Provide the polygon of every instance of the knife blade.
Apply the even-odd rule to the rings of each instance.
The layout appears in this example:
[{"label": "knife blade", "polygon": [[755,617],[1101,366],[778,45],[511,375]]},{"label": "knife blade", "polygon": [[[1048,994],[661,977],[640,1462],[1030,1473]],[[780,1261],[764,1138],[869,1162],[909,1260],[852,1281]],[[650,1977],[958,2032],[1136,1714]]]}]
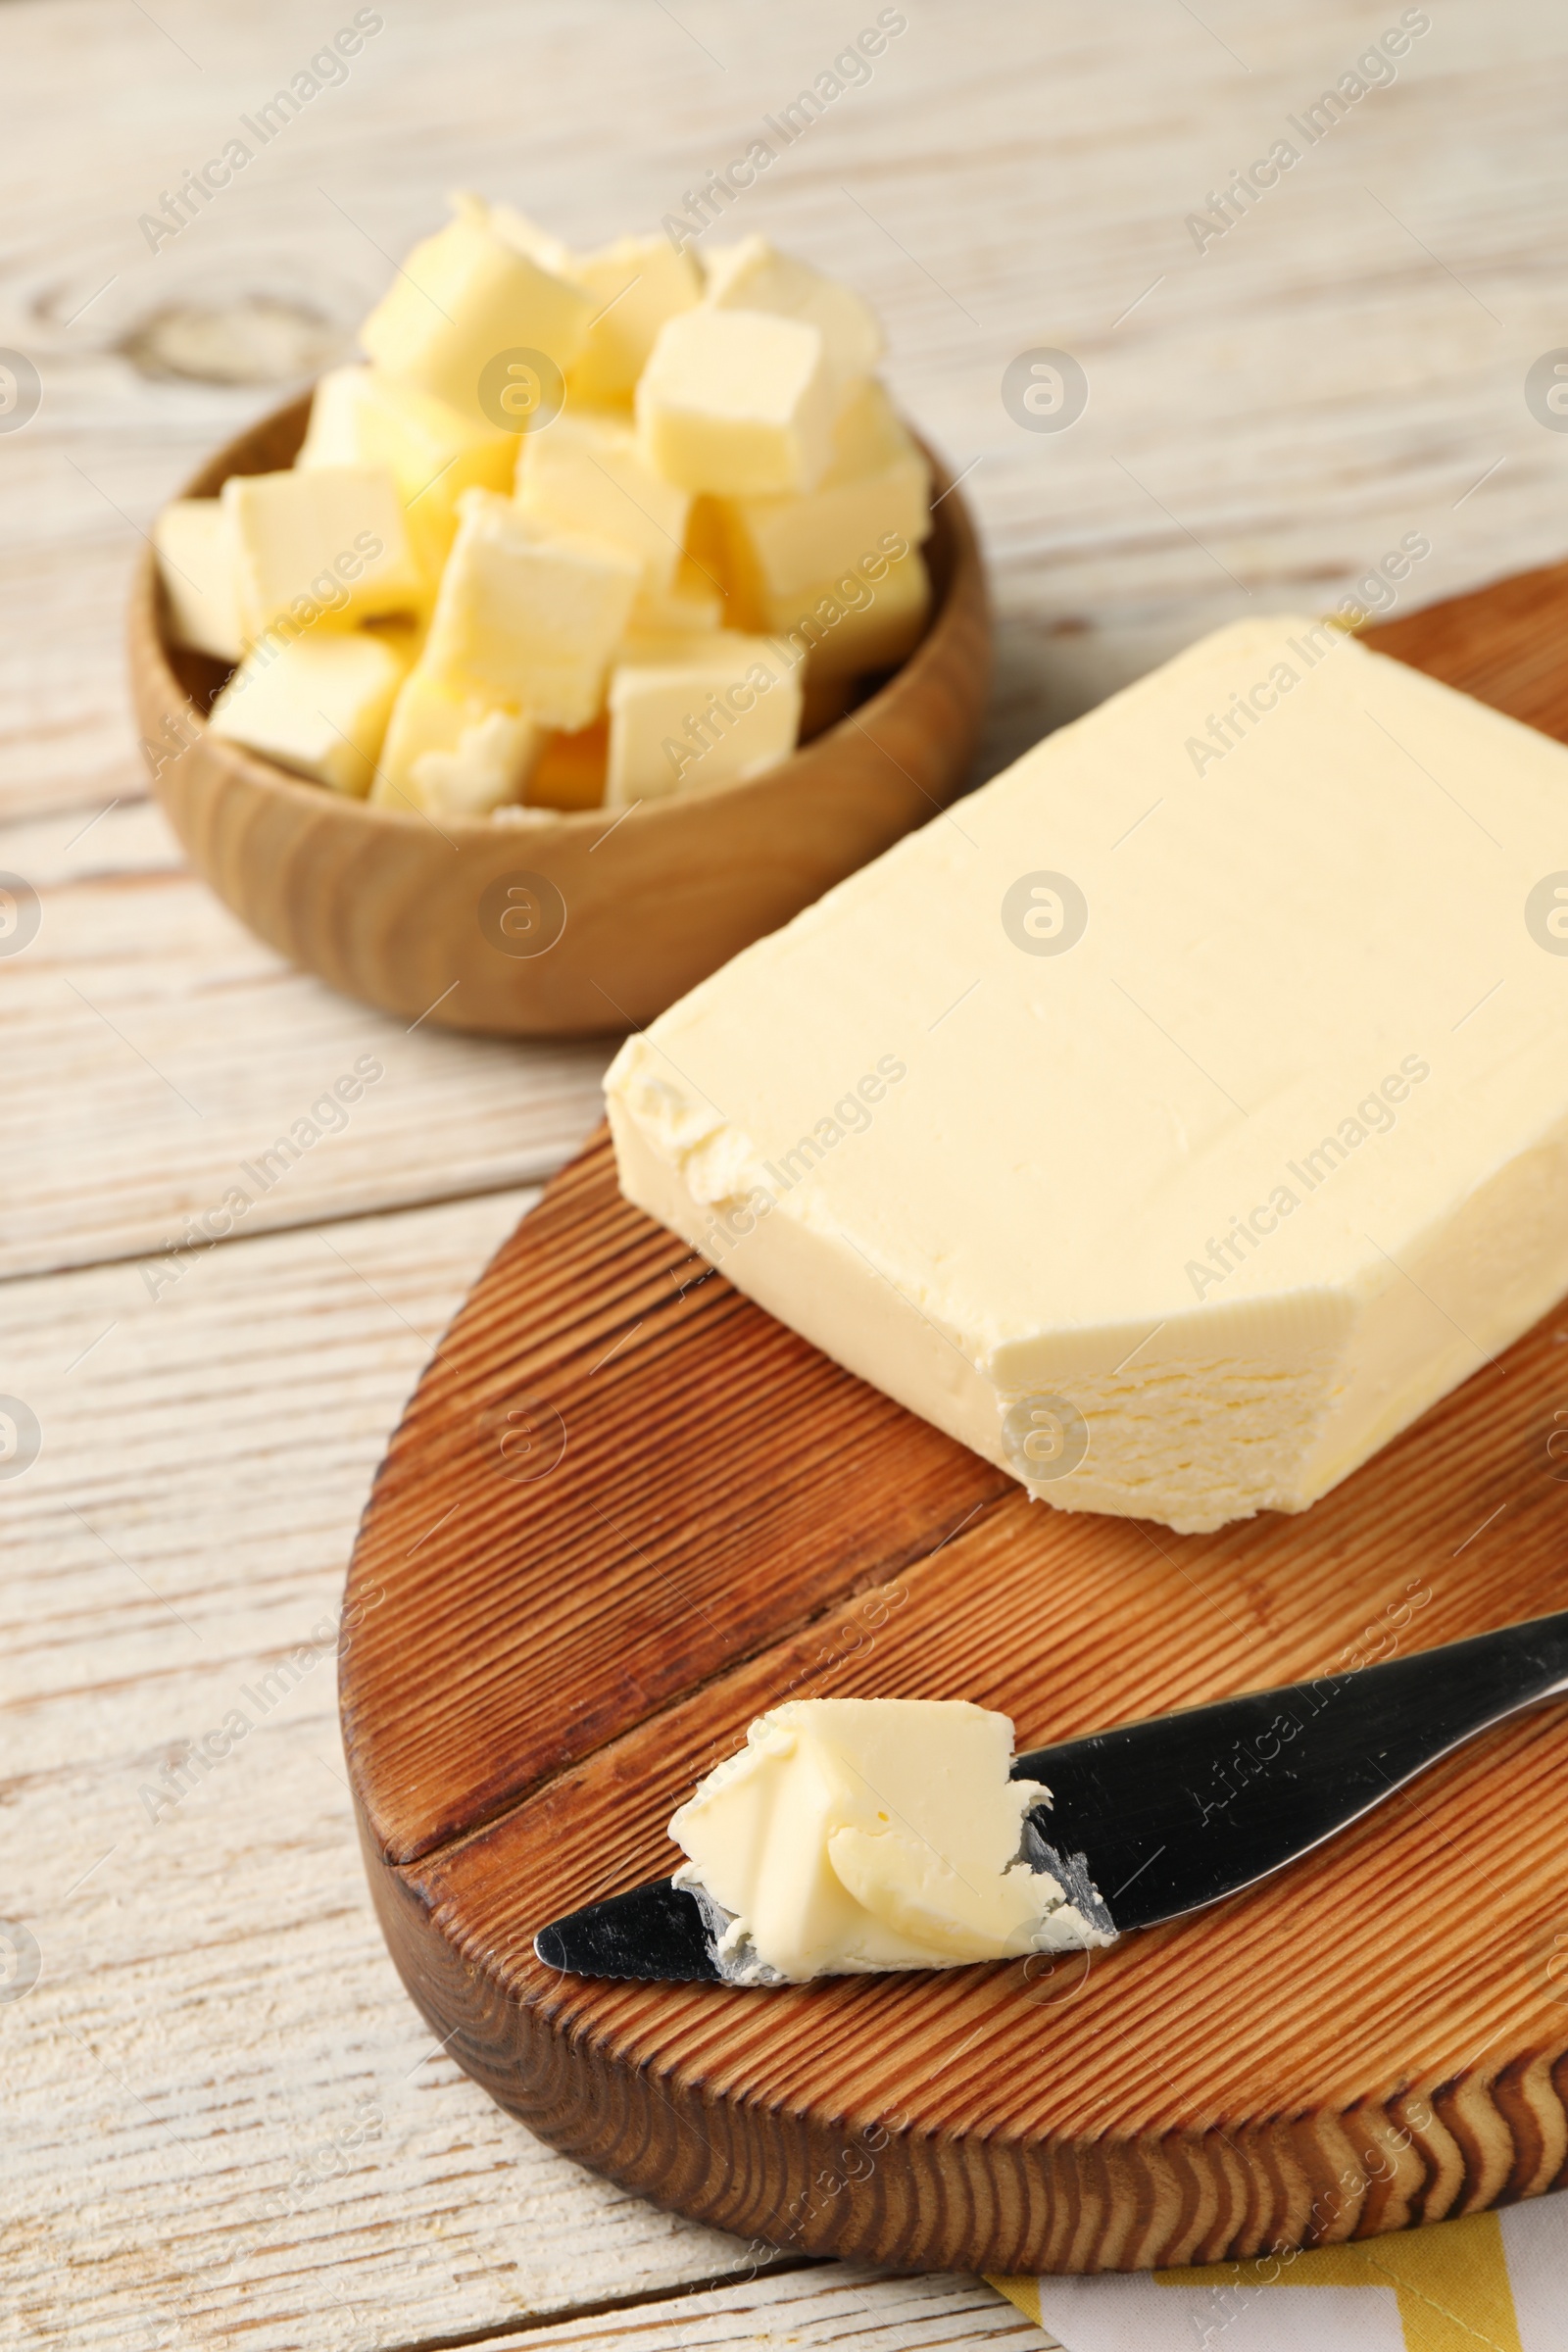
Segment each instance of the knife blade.
[{"label": "knife blade", "polygon": [[[1453,1749],[1514,1714],[1568,1691],[1568,1615],[1566,1611],[1397,1658],[1115,1727],[1018,1755],[1011,1777],[1043,1782],[1054,1798],[1026,1820],[1026,1858],[1061,1879],[1073,1900],[1099,1899],[1115,1934],[1147,1928],[1222,1901],[1308,1853]],[[566,1973],[656,1981],[725,1982],[712,1950],[725,1919],[718,1907],[662,1878],[576,1910],[539,1930],[533,1947],[542,1964]]]}]

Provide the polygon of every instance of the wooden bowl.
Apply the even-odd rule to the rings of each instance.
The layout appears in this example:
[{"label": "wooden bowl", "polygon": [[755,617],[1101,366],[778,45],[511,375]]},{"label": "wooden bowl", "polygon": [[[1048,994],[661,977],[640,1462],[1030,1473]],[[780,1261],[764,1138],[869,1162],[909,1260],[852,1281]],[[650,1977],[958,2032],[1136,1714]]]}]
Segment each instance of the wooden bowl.
[{"label": "wooden bowl", "polygon": [[[439,824],[336,795],[209,733],[204,716],[225,672],[220,663],[172,646],[151,550],[137,573],[128,621],[132,693],[157,795],[195,867],[239,917],[277,951],[346,993],[400,1015],[462,1029],[522,1035],[588,1033],[642,1025],[756,938],[771,931],[957,795],[977,742],[990,677],[990,616],[976,535],[960,497],[937,466],[939,501],[927,554],[934,581],[933,618],[918,649],[867,701],[765,775],[710,796],[645,803],[617,822],[610,811],[548,812],[524,825],[444,817]],[[218,454],[193,479],[184,495],[212,496],[228,476],[289,466],[305,435],[309,395],[268,416]],[[531,890],[565,923],[543,953],[516,954],[497,930],[495,910],[513,884]]]}]

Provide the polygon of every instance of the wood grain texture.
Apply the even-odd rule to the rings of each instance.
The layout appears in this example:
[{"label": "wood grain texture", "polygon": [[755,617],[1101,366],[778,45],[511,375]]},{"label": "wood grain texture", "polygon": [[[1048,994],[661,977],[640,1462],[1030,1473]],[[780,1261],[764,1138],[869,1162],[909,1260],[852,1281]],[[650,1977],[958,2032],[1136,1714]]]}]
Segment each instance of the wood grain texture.
[{"label": "wood grain texture", "polygon": [[[548,2324],[528,2332],[528,2352],[843,2352],[847,2343],[858,2352],[946,2352],[947,2346],[1001,2346],[1007,2352],[1060,2352],[1055,2340],[978,2282],[952,2278],[883,2278],[837,2264],[773,2276]],[[496,2337],[474,2344],[471,2352],[497,2352],[516,2339]]]},{"label": "wood grain texture", "polygon": [[[43,1454],[26,1476],[0,1487],[6,1568],[0,1584],[0,1915],[27,1923],[42,1954],[37,1984],[0,2008],[8,2115],[0,2347],[86,2352],[368,2352],[485,2331],[737,2274],[746,2246],[679,2224],[554,2155],[498,2112],[437,2047],[397,1984],[366,1893],[335,1720],[333,1626],[357,1516],[389,1426],[466,1285],[533,1197],[522,1191],[224,1244],[154,1302],[124,1263],[8,1283],[0,1328],[0,1390],[27,1397],[43,1425]],[[187,1760],[237,1707],[254,1728],[206,1772]],[[168,1789],[167,1771],[184,1772],[186,1792],[151,1819],[141,1791]]]},{"label": "wood grain texture", "polygon": [[[325,791],[209,732],[203,720],[222,669],[168,644],[163,595],[150,552],[141,562],[129,614],[129,664],[133,697],[152,760],[155,789],[192,862],[239,917],[287,957],[361,1001],[446,1027],[523,1036],[576,1035],[636,1027],[948,804],[964,785],[979,737],[991,676],[989,604],[973,525],[950,477],[936,465],[933,532],[925,551],[933,581],[933,617],[915,653],[863,703],[765,774],[716,793],[636,803],[619,818],[607,809],[537,814],[524,825],[406,813]],[[220,453],[188,485],[189,495],[211,496],[230,474],[271,471],[293,463],[309,415],[309,398],[280,410]],[[543,879],[558,901],[548,943],[539,954],[511,953],[484,911],[511,881]]]},{"label": "wood grain texture", "polygon": [[[93,815],[74,811],[0,826],[0,870],[25,876],[40,898],[41,927],[26,952],[0,960],[0,1005],[9,1116],[0,1236],[0,1275],[24,1275],[114,1258],[136,1258],[160,1292],[194,1219],[239,1236],[511,1187],[553,1174],[601,1115],[600,1078],[610,1048],[598,1042],[556,1040],[523,1050],[512,1041],[459,1036],[364,1008],[279,961],[186,867],[157,805],[139,802]],[[330,1091],[366,1055],[382,1073],[352,1105],[332,1110]],[[250,1199],[237,1215],[230,1198],[236,1187]]]},{"label": "wood grain texture", "polygon": [[[434,2031],[494,2096],[554,2145],[689,2216],[767,2244],[892,2265],[1035,2273],[1152,2268],[1400,2229],[1568,2183],[1568,2012],[1545,1973],[1564,1907],[1559,1811],[1568,1766],[1568,1715],[1547,1709],[1471,1746],[1320,1853],[1210,1914],[1129,1938],[1106,1955],[760,1993],[572,1980],[540,1966],[531,1939],[544,1922],[669,1867],[668,1815],[762,1710],[791,1692],[968,1697],[1013,1717],[1020,1746],[1437,1642],[1561,1606],[1568,1497],[1552,1449],[1568,1335],[1555,1314],[1301,1516],[1263,1516],[1202,1538],[1032,1504],[1004,1477],[817,1354],[619,1197],[603,1134],[502,1250],[457,1320],[393,1442],[363,1525],[348,1591],[378,1605],[341,1685],[345,1739],[374,1896],[394,1959]],[[1545,649],[1568,642],[1568,566],[1391,631],[1382,641],[1555,734],[1568,735],[1568,690]],[[1522,649],[1513,626],[1521,603],[1539,619]]]}]

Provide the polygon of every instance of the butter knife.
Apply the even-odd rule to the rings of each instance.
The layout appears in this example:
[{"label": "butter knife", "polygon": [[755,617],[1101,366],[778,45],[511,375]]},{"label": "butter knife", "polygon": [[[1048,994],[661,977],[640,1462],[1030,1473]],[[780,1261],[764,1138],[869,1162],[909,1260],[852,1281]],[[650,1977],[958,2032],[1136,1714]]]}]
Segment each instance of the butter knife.
[{"label": "butter knife", "polygon": [[[1224,1900],[1316,1848],[1453,1749],[1515,1714],[1568,1691],[1567,1611],[1380,1663],[1115,1727],[1018,1755],[1011,1776],[1046,1784],[1054,1801],[1027,1816],[1023,1858],[1053,1873],[1096,1925],[1114,1935],[1152,1926]],[[712,1948],[725,1918],[714,1905],[662,1878],[577,1910],[541,1929],[533,1942],[541,1963],[568,1974],[655,1981],[725,1982]]]}]

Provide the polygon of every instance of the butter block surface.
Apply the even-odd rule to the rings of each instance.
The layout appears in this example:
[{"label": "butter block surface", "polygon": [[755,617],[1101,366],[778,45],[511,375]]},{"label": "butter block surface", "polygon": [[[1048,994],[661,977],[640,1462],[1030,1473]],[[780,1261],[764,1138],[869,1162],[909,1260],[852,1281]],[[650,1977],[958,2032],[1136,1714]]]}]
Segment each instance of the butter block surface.
[{"label": "butter block surface", "polygon": [[395,483],[387,468],[363,466],[323,466],[228,477],[220,498],[233,537],[237,590],[247,639],[258,639],[270,628],[347,629],[375,616],[417,610],[428,590],[413,555]]},{"label": "butter block surface", "polygon": [[168,601],[172,635],[176,643],[220,661],[237,663],[242,655],[244,633],[239,600],[236,556],[229,514],[219,498],[173,501],[161,512],[154,524],[153,536],[160,576]]},{"label": "butter block surface", "polygon": [[666,321],[636,386],[635,406],[644,459],[652,470],[687,490],[736,496],[807,490],[815,486],[830,461],[837,396],[819,330],[809,323],[759,311],[722,310],[701,305]]},{"label": "butter block surface", "polygon": [[728,965],[622,1048],[606,1082],[623,1190],[815,1345],[1056,1503],[1207,1530],[1264,1509],[1301,1510],[1531,1325],[1568,1289],[1568,972],[1538,901],[1564,864],[1568,750],[1319,623],[1286,616],[1225,628],[1066,728]]},{"label": "butter block surface", "polygon": [[632,632],[659,633],[711,633],[725,624],[726,593],[717,576],[700,561],[687,554],[682,557],[669,583],[655,590],[643,583],[633,604],[628,626]]},{"label": "butter block surface", "polygon": [[544,727],[570,731],[586,727],[600,710],[611,656],[623,634],[643,570],[638,560],[604,539],[541,529],[510,500],[482,490],[469,490],[462,500],[459,533],[441,583],[423,659],[430,671],[455,690],[522,709]]},{"label": "butter block surface", "polygon": [[355,798],[368,791],[391,707],[405,673],[398,652],[368,631],[315,631],[274,647],[265,643],[252,649],[213,706],[209,723],[214,733],[261,754],[304,777]]}]

